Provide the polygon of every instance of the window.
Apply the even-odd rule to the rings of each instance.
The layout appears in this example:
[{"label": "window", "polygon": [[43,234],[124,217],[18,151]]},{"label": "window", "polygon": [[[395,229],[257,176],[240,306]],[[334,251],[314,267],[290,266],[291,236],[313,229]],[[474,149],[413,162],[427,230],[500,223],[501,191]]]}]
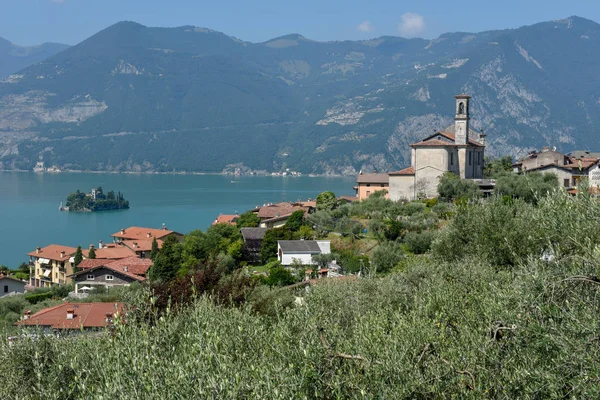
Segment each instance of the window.
[{"label": "window", "polygon": [[569,179],[564,179],[564,187],[569,187]]},{"label": "window", "polygon": [[88,274],[87,276],[87,280],[94,280],[95,276],[92,274]]},{"label": "window", "polygon": [[114,280],[114,276],[110,275],[106,275],[105,279],[108,281],[109,279],[110,281]]},{"label": "window", "polygon": [[368,184],[365,186],[369,187],[372,185]]},{"label": "window", "polygon": [[454,154],[452,153],[450,153],[450,165],[453,165],[454,163],[454,156],[453,158]]},{"label": "window", "polygon": [[372,192],[368,191],[366,193],[366,197],[369,197],[371,193]]},{"label": "window", "polygon": [[8,293],[8,285],[4,285],[4,293]]},{"label": "window", "polygon": [[384,187],[385,187],[385,184],[382,184],[379,186]]}]

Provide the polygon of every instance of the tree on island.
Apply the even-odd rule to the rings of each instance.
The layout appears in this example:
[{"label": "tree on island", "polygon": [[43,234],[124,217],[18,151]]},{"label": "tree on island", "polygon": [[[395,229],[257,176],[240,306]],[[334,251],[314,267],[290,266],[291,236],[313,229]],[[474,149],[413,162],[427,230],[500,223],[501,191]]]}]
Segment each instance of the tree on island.
[{"label": "tree on island", "polygon": [[158,244],[155,236],[153,239],[151,247],[150,259],[154,261],[158,255],[159,251]]},{"label": "tree on island", "polygon": [[[81,246],[78,246],[74,257],[74,272],[78,272],[81,270],[78,266],[81,262],[83,260],[83,256]],[[94,253],[94,257],[95,259],[95,255]]]},{"label": "tree on island", "polygon": [[88,254],[88,258],[91,259],[95,259],[96,257],[96,255],[94,247],[91,247]]}]

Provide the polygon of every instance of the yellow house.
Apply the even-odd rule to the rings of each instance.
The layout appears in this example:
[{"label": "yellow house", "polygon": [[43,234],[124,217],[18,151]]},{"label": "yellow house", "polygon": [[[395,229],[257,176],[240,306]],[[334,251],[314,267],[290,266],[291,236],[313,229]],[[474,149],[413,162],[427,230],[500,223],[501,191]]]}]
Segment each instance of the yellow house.
[{"label": "yellow house", "polygon": [[37,247],[35,251],[28,253],[30,260],[30,285],[37,287],[48,287],[55,284],[66,284],[71,282],[71,278],[66,278],[73,273],[74,255],[77,249],[72,247],[52,244],[43,248]]}]

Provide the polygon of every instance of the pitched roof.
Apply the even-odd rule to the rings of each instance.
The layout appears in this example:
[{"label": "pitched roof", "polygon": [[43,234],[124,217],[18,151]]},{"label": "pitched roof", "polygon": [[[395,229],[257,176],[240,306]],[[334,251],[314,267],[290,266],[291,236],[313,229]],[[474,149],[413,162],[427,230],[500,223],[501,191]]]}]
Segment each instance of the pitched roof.
[{"label": "pitched roof", "polygon": [[264,238],[265,234],[268,229],[267,228],[253,227],[243,227],[245,228],[241,228],[241,233],[245,241],[246,240],[261,240]]},{"label": "pitched roof", "polygon": [[233,215],[221,214],[213,221],[212,225],[221,224],[219,223],[224,223],[232,225],[236,225],[236,222],[239,217],[239,215],[237,214]]},{"label": "pitched roof", "polygon": [[[56,306],[44,309],[32,315],[27,319],[16,322],[15,325],[28,326],[44,326],[56,329],[100,328],[108,325],[107,314],[113,315],[118,312],[120,314],[124,313],[124,303],[102,303],[98,302],[90,303],[71,303],[67,302]],[[74,319],[67,319],[67,310],[74,310]]]},{"label": "pitched roof", "polygon": [[120,230],[110,236],[125,239],[133,239],[137,240],[142,239],[151,239],[155,236],[157,239],[162,238],[172,233],[177,233],[171,230],[163,229],[157,229],[133,226],[128,228]]},{"label": "pitched roof", "polygon": [[[41,249],[39,253],[35,250],[27,254],[30,256],[48,259],[58,261],[66,261],[78,250],[72,247],[52,244]],[[61,252],[64,252],[64,256],[61,257]]]},{"label": "pitched roof", "polygon": [[[95,249],[96,259],[110,259],[114,260],[119,259],[135,256],[135,252],[131,249],[125,246],[118,246],[114,247],[112,246],[108,246],[100,249]],[[89,250],[83,250],[82,252],[85,257],[89,257]]]},{"label": "pitched roof", "polygon": [[[152,247],[153,239],[142,239],[138,240],[124,240],[120,243],[133,251],[151,251]],[[164,241],[160,239],[157,239],[157,244],[159,249],[161,249]]]},{"label": "pitched roof", "polygon": [[84,269],[88,269],[103,265],[107,263],[107,259],[84,259],[78,264],[78,268]]},{"label": "pitched roof", "polygon": [[411,167],[406,168],[401,170],[389,173],[389,175],[395,176],[404,175],[414,175],[415,173],[414,167],[411,166]]},{"label": "pitched roof", "polygon": [[257,215],[261,219],[269,219],[291,214],[295,211],[300,210],[304,210],[304,208],[300,206],[294,206],[286,201],[281,203],[272,204],[261,207]]},{"label": "pitched roof", "polygon": [[366,183],[364,184],[377,183],[388,184],[389,182],[389,177],[387,173],[367,173],[365,174],[358,174],[356,180],[357,183]]},{"label": "pitched roof", "polygon": [[316,240],[279,240],[278,244],[282,251],[286,252],[299,253],[320,253],[321,251]]},{"label": "pitched roof", "polygon": [[107,262],[107,260],[91,267],[80,267],[84,270],[73,274],[69,277],[75,277],[94,270],[105,268],[110,270],[132,278],[139,281],[143,281],[148,270],[152,264],[152,260],[148,259],[142,259],[135,257],[129,257],[129,258]]},{"label": "pitched roof", "polygon": [[[457,146],[455,142],[455,134],[446,130],[437,132],[427,137],[421,141],[416,143],[411,144],[410,146]],[[468,143],[470,145],[478,147],[484,147],[484,145],[479,142],[469,138]],[[435,136],[442,136],[450,141],[446,141],[442,139],[436,139]],[[470,130],[470,134],[474,134],[477,132]]]},{"label": "pitched roof", "polygon": [[13,277],[0,274],[0,281],[3,280],[11,280],[22,284],[25,285],[26,283],[20,280]]}]

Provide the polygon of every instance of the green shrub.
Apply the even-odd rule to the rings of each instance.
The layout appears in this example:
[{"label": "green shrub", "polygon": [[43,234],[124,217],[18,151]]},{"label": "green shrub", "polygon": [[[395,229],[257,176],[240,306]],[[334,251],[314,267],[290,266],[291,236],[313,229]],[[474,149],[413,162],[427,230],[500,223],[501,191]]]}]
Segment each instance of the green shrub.
[{"label": "green shrub", "polygon": [[432,242],[434,237],[434,233],[430,231],[424,231],[420,233],[414,232],[409,232],[404,236],[403,241],[406,245],[409,251],[414,254],[423,254],[429,251]]},{"label": "green shrub", "polygon": [[35,293],[27,294],[23,297],[31,304],[35,304],[42,301],[50,299],[54,297],[54,293],[50,291],[42,293]]}]

